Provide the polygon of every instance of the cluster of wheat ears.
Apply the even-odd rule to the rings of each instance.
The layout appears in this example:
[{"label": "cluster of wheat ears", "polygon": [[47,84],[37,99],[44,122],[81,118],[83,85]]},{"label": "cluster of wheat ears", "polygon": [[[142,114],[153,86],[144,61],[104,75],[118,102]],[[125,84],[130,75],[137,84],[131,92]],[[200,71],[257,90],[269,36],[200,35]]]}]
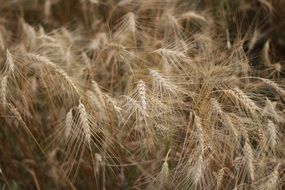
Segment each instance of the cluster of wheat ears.
[{"label": "cluster of wheat ears", "polygon": [[[117,1],[110,0],[106,1],[86,0],[77,2],[78,18],[69,18],[74,13],[60,12],[61,6],[72,6],[69,1],[1,1],[0,36],[0,138],[0,185],[5,189],[146,189],[154,190],[175,189],[219,190],[224,189],[283,189],[285,182],[284,178],[285,160],[285,129],[285,98],[284,81],[278,74],[281,66],[271,62],[269,41],[262,50],[264,71],[255,69],[245,51],[244,47],[252,48],[258,40],[258,32],[253,32],[248,39],[240,35],[232,36],[228,30],[224,33],[220,33],[216,22],[207,11],[197,10],[186,1],[127,0]],[[26,22],[31,17],[40,17],[41,23]],[[68,20],[64,25],[62,20]]]}]

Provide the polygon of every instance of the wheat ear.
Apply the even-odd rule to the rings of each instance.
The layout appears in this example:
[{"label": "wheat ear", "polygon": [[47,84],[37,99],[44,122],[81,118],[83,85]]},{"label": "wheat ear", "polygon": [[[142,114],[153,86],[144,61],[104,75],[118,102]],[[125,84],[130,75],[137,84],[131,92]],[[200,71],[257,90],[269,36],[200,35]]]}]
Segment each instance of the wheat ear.
[{"label": "wheat ear", "polygon": [[83,103],[81,101],[78,106],[79,116],[80,124],[82,128],[83,132],[85,136],[86,142],[87,140],[88,144],[90,144],[92,132],[91,134],[91,130],[92,131],[90,127],[88,116],[86,109]]},{"label": "wheat ear", "polygon": [[72,109],[66,114],[65,123],[65,133],[64,133],[66,138],[68,138],[72,129],[73,122],[73,118]]},{"label": "wheat ear", "polygon": [[218,171],[220,172],[218,172],[216,177],[217,181],[217,188],[215,189],[219,190],[221,188],[223,180],[225,173],[225,172],[224,168],[223,168]]},{"label": "wheat ear", "polygon": [[247,139],[243,148],[244,150],[244,154],[247,167],[248,172],[251,180],[253,181],[255,177],[254,166],[253,159],[254,161],[253,151],[249,143],[248,144],[248,140]]},{"label": "wheat ear", "polygon": [[225,124],[231,129],[235,137],[238,139],[239,135],[237,129],[235,128],[233,123],[229,115],[225,113],[222,109],[221,105],[220,104],[216,99],[212,98],[211,101],[211,103],[213,107],[216,111],[221,117],[224,123]]},{"label": "wheat ear", "polygon": [[161,190],[165,188],[165,186],[168,182],[170,173],[169,168],[168,161],[168,157],[170,153],[171,150],[168,151],[163,164],[162,167],[159,177],[159,189],[161,189]]},{"label": "wheat ear", "polygon": [[15,69],[14,61],[13,60],[12,55],[9,50],[6,50],[6,57],[5,66],[7,70],[6,69],[7,74],[14,73]]},{"label": "wheat ear", "polygon": [[138,91],[139,98],[140,100],[140,104],[142,108],[142,109],[145,113],[147,108],[146,97],[146,88],[145,83],[141,80],[140,80],[137,87]]},{"label": "wheat ear", "polygon": [[230,94],[232,96],[237,100],[238,100],[238,102],[242,104],[244,108],[245,108],[251,112],[253,112],[253,113],[260,110],[260,109],[255,103],[255,102],[250,99],[243,91],[236,87],[232,90],[226,90],[226,92]]},{"label": "wheat ear", "polygon": [[268,118],[267,132],[268,131],[270,145],[272,146],[273,149],[276,145],[277,143],[277,130],[275,124],[269,119]]},{"label": "wheat ear", "polygon": [[3,77],[1,81],[0,95],[2,104],[2,107],[5,109],[7,105],[7,89],[8,77],[7,75]]},{"label": "wheat ear", "polygon": [[266,186],[268,190],[274,190],[278,189],[279,183],[279,165],[281,164],[277,164],[277,165],[274,169],[274,170],[270,175],[268,181],[266,182]]},{"label": "wheat ear", "polygon": [[276,83],[268,79],[262,78],[260,78],[264,83],[270,86],[277,91],[280,95],[284,97],[285,95],[285,90],[282,88]]},{"label": "wheat ear", "polygon": [[80,94],[79,90],[76,86],[72,80],[65,71],[61,69],[55,64],[47,58],[39,55],[33,54],[29,53],[31,54],[28,54],[28,57],[38,62],[43,63],[50,68],[55,72],[61,76],[64,80],[76,93],[78,95]]}]

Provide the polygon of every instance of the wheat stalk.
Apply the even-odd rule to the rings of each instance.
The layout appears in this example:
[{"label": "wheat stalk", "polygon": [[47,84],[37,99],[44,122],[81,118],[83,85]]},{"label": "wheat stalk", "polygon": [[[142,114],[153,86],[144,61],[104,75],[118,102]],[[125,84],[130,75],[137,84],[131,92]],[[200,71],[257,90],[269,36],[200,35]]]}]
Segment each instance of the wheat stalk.
[{"label": "wheat stalk", "polygon": [[269,66],[271,65],[271,62],[269,54],[270,44],[270,40],[267,40],[264,46],[263,51],[263,59],[264,65]]}]

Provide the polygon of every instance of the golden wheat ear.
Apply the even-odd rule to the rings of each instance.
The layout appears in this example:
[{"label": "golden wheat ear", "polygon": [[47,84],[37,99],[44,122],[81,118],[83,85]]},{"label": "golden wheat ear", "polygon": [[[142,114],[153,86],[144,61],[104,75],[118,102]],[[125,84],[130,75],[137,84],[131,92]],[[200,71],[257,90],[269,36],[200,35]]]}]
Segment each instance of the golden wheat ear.
[{"label": "golden wheat ear", "polygon": [[1,81],[0,86],[0,97],[3,110],[5,111],[7,106],[7,94],[8,88],[7,90],[8,85],[7,87],[8,80],[8,76],[4,76]]},{"label": "golden wheat ear", "polygon": [[219,115],[218,116],[219,118],[220,116],[222,121],[226,127],[229,127],[229,129],[232,133],[237,143],[239,143],[239,137],[240,135],[238,129],[237,130],[233,123],[231,118],[228,114],[223,111],[222,107],[218,101],[216,99],[212,98],[211,101],[211,103],[215,112]]},{"label": "golden wheat ear", "polygon": [[[50,71],[55,72],[62,81],[62,82],[67,85],[65,86],[69,91],[70,89],[70,96],[75,98],[79,96],[80,96],[81,93],[80,90],[71,78],[64,70],[60,68],[54,63],[47,58],[46,57],[35,54],[31,54],[31,53],[27,55],[27,58],[31,61],[37,64],[39,64],[43,72],[44,71]],[[49,85],[51,85],[48,81],[49,78],[46,79],[46,84]],[[50,80],[52,81],[51,78]]]},{"label": "golden wheat ear", "polygon": [[276,106],[277,106],[277,102],[275,100],[274,102],[270,100],[267,98],[266,97],[265,105],[262,112],[262,116],[269,118],[277,122],[278,123],[284,123],[285,121],[285,120],[281,115],[280,111],[278,110]]},{"label": "golden wheat ear", "polygon": [[11,75],[12,74],[15,72],[15,66],[14,61],[12,55],[9,50],[6,50],[6,60],[4,64],[3,71],[2,71],[3,73]]},{"label": "golden wheat ear", "polygon": [[169,149],[164,159],[164,161],[162,165],[161,169],[159,173],[155,179],[154,184],[152,184],[151,188],[155,188],[159,190],[161,190],[169,188],[171,186],[170,182],[171,178],[171,171],[169,167],[168,161],[171,149]]},{"label": "golden wheat ear", "polygon": [[136,15],[132,12],[130,12],[125,15],[124,15],[122,19],[119,23],[116,28],[115,38],[121,37],[123,37],[125,34],[127,37],[127,33],[131,33],[132,36],[134,41],[136,41],[137,24],[138,26]]},{"label": "golden wheat ear", "polygon": [[285,90],[278,85],[278,84],[273,81],[269,79],[262,78],[258,78],[261,80],[267,85],[271,87],[279,93],[281,97],[284,97],[285,95]]}]

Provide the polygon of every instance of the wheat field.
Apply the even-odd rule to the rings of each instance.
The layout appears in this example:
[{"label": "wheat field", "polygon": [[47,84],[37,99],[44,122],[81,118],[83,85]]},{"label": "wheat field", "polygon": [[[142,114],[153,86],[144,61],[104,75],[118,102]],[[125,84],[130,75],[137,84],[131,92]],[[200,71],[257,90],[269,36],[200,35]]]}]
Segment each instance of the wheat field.
[{"label": "wheat field", "polygon": [[0,0],[0,190],[81,190],[271,190],[285,189],[285,62],[284,9],[285,3],[281,0],[198,0],[194,1],[186,0]]}]

